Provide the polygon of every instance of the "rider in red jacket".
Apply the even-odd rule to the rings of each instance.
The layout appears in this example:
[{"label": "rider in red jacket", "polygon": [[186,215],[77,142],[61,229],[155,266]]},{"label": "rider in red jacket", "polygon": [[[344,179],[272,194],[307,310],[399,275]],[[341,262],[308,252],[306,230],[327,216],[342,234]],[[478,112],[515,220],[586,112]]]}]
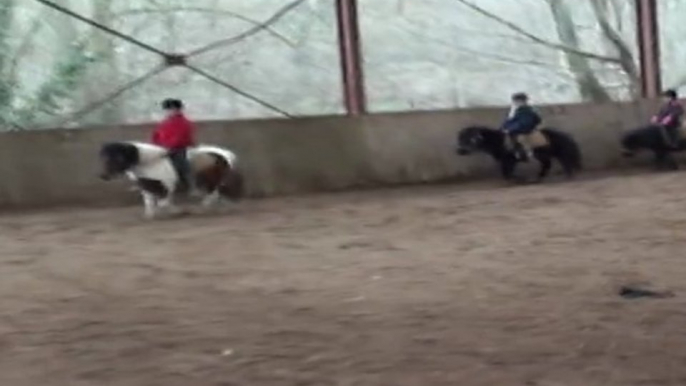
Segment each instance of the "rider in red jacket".
[{"label": "rider in red jacket", "polygon": [[162,102],[162,108],[167,112],[167,117],[158,125],[153,134],[152,139],[153,143],[169,150],[169,155],[172,162],[177,169],[179,173],[182,186],[191,192],[195,192],[195,183],[192,172],[190,163],[187,156],[187,148],[191,147],[195,145],[195,126],[183,115],[183,101],[176,99],[167,99]]}]

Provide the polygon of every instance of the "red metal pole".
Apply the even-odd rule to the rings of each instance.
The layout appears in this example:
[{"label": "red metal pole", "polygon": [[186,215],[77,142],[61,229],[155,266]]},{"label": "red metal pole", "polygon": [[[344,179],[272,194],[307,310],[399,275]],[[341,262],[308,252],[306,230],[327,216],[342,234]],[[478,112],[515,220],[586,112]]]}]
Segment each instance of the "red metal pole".
[{"label": "red metal pole", "polygon": [[655,98],[661,93],[661,78],[658,23],[657,6],[657,0],[636,0],[638,44],[640,59],[641,93],[644,98]]},{"label": "red metal pole", "polygon": [[345,104],[348,114],[355,116],[366,113],[366,106],[365,89],[363,73],[359,25],[357,11],[357,0],[336,0],[336,8],[338,24],[338,38],[341,64],[343,88]]}]

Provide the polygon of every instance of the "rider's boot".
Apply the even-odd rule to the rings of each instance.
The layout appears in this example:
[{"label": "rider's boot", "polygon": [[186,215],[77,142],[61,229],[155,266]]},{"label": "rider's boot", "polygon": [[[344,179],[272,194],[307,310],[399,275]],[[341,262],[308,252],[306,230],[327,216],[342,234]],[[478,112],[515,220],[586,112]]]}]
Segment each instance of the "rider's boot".
[{"label": "rider's boot", "polygon": [[528,162],[532,157],[531,151],[525,146],[520,143],[517,143],[515,152],[517,159],[521,162]]},{"label": "rider's boot", "polygon": [[198,197],[202,196],[202,194],[198,188],[196,182],[194,174],[191,169],[189,170],[185,177],[186,186],[188,194],[191,197]]}]

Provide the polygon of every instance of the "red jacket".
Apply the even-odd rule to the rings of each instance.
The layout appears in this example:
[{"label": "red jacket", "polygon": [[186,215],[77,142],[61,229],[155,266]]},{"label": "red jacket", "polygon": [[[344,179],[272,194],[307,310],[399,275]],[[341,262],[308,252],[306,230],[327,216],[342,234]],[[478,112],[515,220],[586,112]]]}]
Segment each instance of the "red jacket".
[{"label": "red jacket", "polygon": [[195,127],[181,112],[170,116],[160,123],[153,133],[152,142],[157,145],[170,149],[179,149],[194,146],[195,142],[194,137]]}]

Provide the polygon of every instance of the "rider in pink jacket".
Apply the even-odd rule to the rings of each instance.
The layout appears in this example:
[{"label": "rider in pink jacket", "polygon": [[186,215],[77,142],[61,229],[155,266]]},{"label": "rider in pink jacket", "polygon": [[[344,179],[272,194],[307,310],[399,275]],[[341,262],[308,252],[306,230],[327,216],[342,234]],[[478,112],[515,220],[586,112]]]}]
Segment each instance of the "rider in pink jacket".
[{"label": "rider in pink jacket", "polygon": [[659,127],[661,131],[665,134],[665,138],[669,146],[674,147],[678,147],[679,137],[679,130],[681,126],[682,118],[684,110],[679,101],[678,96],[675,90],[669,89],[663,93],[663,95],[665,102],[657,114],[651,118],[651,124]]}]

